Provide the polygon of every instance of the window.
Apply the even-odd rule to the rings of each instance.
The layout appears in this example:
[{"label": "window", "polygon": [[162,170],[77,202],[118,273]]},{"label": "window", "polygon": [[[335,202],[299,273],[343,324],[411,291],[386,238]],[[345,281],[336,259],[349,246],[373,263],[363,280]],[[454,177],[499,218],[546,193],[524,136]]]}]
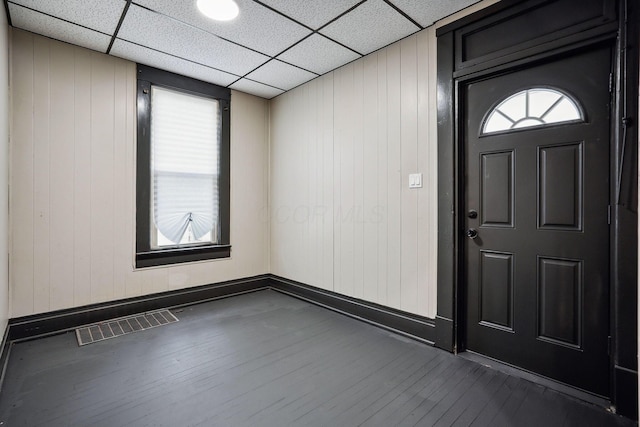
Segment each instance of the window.
[{"label": "window", "polygon": [[138,107],[136,249],[136,267],[145,267],[225,257],[230,256],[229,229],[229,148],[230,90],[207,83],[144,66],[138,65]]},{"label": "window", "polygon": [[517,93],[508,97],[491,110],[484,122],[481,134],[487,134],[567,122],[575,122],[584,121],[583,114],[576,101],[567,95],[557,90],[548,88],[532,88]]}]

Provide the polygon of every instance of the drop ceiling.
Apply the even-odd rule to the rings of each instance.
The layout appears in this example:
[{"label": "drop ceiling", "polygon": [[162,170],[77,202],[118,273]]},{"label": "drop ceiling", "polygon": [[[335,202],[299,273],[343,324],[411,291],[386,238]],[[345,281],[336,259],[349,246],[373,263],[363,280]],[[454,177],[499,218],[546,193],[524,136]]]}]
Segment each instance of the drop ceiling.
[{"label": "drop ceiling", "polygon": [[6,2],[9,20],[12,26],[76,45],[270,99],[301,84],[423,29],[436,21],[479,1],[470,0],[236,0],[240,10],[239,17],[230,22],[216,22],[205,17],[196,9],[196,0],[10,0]]}]

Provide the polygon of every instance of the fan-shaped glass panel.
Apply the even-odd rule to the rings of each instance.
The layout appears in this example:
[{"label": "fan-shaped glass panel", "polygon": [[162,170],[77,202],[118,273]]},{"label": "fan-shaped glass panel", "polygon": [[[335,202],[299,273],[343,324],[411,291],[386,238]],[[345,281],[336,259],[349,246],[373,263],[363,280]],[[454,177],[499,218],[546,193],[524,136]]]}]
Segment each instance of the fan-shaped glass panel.
[{"label": "fan-shaped glass panel", "polygon": [[499,104],[487,115],[482,128],[482,134],[507,131],[517,129],[527,128],[567,122],[584,121],[582,111],[575,100],[560,91],[548,88],[532,88],[515,93],[504,100]]}]

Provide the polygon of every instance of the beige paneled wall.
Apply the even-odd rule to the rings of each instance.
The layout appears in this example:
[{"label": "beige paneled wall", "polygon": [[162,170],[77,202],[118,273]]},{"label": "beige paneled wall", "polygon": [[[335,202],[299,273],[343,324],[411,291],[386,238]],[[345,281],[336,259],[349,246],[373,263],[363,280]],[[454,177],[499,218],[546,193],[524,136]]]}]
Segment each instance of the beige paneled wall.
[{"label": "beige paneled wall", "polygon": [[135,139],[136,75],[133,63],[14,29],[12,35],[11,77],[12,93],[11,182],[10,198],[11,234],[11,270],[10,285],[13,317],[251,276],[268,272],[268,225],[266,212],[268,203],[268,101],[238,92],[232,92],[231,143],[231,228],[232,258],[170,267],[133,270],[135,240]]},{"label": "beige paneled wall", "polygon": [[[274,274],[351,296],[434,318],[436,308],[437,166],[435,91],[435,29],[428,29],[363,58],[274,99],[271,109],[271,269]],[[410,173],[423,173],[423,188],[409,189]]]}]

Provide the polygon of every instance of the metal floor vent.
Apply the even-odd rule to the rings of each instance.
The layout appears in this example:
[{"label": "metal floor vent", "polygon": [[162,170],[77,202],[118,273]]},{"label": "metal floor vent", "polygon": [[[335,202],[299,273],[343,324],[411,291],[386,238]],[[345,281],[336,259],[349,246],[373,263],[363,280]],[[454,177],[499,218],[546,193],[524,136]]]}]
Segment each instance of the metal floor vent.
[{"label": "metal floor vent", "polygon": [[79,346],[83,346],[89,344],[127,334],[152,328],[179,321],[169,310],[162,310],[117,319],[109,320],[91,325],[86,326],[76,329],[76,335]]}]

